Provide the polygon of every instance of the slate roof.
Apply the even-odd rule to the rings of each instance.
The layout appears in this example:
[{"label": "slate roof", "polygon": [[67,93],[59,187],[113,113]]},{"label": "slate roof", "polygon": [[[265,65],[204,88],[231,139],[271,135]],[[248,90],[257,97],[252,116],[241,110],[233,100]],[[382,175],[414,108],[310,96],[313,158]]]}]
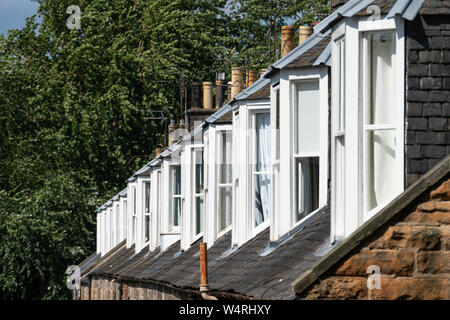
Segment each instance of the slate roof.
[{"label": "slate roof", "polygon": [[246,98],[250,100],[269,99],[270,97],[270,84],[267,84],[262,88],[257,91],[251,95],[250,95]]},{"label": "slate roof", "polygon": [[[281,240],[271,252],[268,228],[252,239],[237,249],[231,250],[231,231],[216,241],[214,245],[208,249],[208,266],[209,284],[212,291],[238,294],[246,298],[269,299],[295,299],[295,293],[289,290],[291,282],[315,264],[322,256],[320,248],[326,247],[332,250],[329,241],[330,219],[329,209],[325,207],[284,239]],[[158,249],[154,252],[149,252],[148,247],[136,254],[133,246],[127,250],[124,242],[115,248],[113,254],[105,256],[88,274],[92,275],[113,277],[120,280],[149,281],[169,285],[188,290],[198,290],[200,282],[199,243],[200,239],[184,252],[179,251],[180,245],[179,240],[162,253]]]},{"label": "slate roof", "polygon": [[328,35],[317,43],[317,44],[302,54],[296,59],[290,63],[285,67],[289,68],[302,67],[306,67],[316,65],[316,62],[321,55],[327,47],[329,45],[331,37],[332,36]]}]

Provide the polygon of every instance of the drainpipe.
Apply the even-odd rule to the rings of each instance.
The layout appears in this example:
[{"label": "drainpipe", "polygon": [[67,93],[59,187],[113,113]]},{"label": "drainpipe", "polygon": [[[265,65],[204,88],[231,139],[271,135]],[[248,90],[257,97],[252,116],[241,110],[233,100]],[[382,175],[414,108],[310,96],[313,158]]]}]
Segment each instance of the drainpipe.
[{"label": "drainpipe", "polygon": [[210,290],[208,282],[207,261],[207,244],[201,241],[200,246],[200,259],[201,279],[200,290],[202,298],[205,300],[218,300],[217,297],[213,296],[207,294]]}]

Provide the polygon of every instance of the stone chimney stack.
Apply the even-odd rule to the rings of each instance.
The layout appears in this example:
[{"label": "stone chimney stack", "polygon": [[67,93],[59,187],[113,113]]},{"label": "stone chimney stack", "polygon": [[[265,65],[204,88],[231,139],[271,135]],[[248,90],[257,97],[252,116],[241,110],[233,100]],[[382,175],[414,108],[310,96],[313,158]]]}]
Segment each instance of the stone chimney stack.
[{"label": "stone chimney stack", "polygon": [[313,32],[313,27],[311,26],[300,26],[299,31],[299,45],[305,41]]},{"label": "stone chimney stack", "polygon": [[220,108],[223,105],[224,101],[224,87],[223,80],[216,80],[216,91],[215,102],[215,106],[216,108]]},{"label": "stone chimney stack", "polygon": [[192,97],[191,108],[202,108],[201,95],[201,83],[197,82],[193,82],[192,85]]},{"label": "stone chimney stack", "polygon": [[244,86],[242,69],[238,67],[233,67],[232,70],[232,76],[231,99],[232,99],[236,96],[243,90]]},{"label": "stone chimney stack", "polygon": [[246,87],[248,87],[252,85],[253,83],[257,81],[258,77],[258,72],[255,70],[250,70],[246,72]]},{"label": "stone chimney stack", "polygon": [[281,57],[283,57],[288,54],[291,50],[295,48],[295,27],[293,26],[282,26],[281,35]]},{"label": "stone chimney stack", "polygon": [[213,99],[212,86],[212,82],[210,81],[206,81],[208,82],[203,82],[203,108],[205,109],[209,109],[213,108]]},{"label": "stone chimney stack", "polygon": [[177,136],[176,138],[175,135],[176,125],[175,120],[170,120],[170,123],[168,127],[168,147],[172,146],[177,140]]}]

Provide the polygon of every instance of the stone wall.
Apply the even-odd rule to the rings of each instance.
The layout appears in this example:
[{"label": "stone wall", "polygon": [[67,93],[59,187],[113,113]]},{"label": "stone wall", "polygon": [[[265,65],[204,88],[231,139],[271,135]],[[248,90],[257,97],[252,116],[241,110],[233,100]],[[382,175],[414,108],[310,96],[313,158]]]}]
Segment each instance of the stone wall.
[{"label": "stone wall", "polygon": [[450,134],[449,130],[450,116],[450,1],[431,1],[427,0],[418,16],[411,22],[406,21],[405,29],[407,38],[406,45],[406,69],[407,87],[406,98],[407,98],[405,127],[407,132],[406,137],[405,164],[407,173],[406,184],[410,185],[447,155],[450,154]]},{"label": "stone wall", "polygon": [[[423,195],[397,216],[387,225],[359,245],[321,277],[319,282],[314,284],[300,295],[299,299],[450,299],[450,176],[445,181],[437,185],[431,193]],[[381,275],[380,288],[368,289],[367,283],[368,277],[367,268],[372,265],[379,266]]]},{"label": "stone wall", "polygon": [[[114,280],[106,277],[97,276],[92,278],[90,290],[91,292],[91,300],[181,300],[179,299],[187,300],[192,299],[190,296],[178,290],[161,285],[149,283]],[[81,300],[89,300],[89,283],[84,283],[81,288]]]}]

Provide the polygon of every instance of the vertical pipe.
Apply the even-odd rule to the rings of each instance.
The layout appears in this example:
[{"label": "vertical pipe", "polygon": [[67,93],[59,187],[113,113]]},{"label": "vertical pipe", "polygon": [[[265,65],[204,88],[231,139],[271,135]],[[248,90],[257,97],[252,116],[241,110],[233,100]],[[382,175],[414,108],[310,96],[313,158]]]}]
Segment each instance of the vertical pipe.
[{"label": "vertical pipe", "polygon": [[200,245],[200,262],[201,276],[200,291],[208,291],[209,289],[208,279],[207,262],[207,245],[205,242],[201,242]]}]

